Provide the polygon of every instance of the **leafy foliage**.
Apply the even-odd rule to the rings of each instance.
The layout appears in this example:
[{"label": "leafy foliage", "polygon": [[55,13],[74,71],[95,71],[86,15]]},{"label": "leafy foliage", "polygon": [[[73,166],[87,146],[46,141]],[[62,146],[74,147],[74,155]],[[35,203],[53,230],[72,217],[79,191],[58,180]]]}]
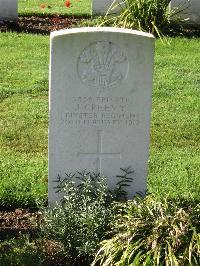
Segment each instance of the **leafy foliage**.
[{"label": "leafy foliage", "polygon": [[41,252],[39,245],[38,246],[36,242],[31,242],[29,238],[29,236],[25,235],[17,239],[12,239],[2,242],[0,242],[0,265],[8,265],[23,266],[21,265],[27,266],[25,265],[30,266],[41,265],[42,262],[44,258]]},{"label": "leafy foliage", "polygon": [[[135,29],[152,33],[161,36],[164,31],[168,28],[171,23],[170,19],[173,14],[173,12],[169,10],[169,6],[170,0],[126,0],[118,1],[120,0],[115,0],[110,7],[107,12],[107,13],[100,23],[101,26],[106,25],[111,25],[115,27],[119,27]],[[117,12],[120,15],[116,15]]]},{"label": "leafy foliage", "polygon": [[200,212],[200,205],[198,204],[193,208],[184,209],[180,207],[174,202],[169,201],[167,199],[161,202],[156,201],[153,196],[147,196],[144,200],[134,201],[130,201],[125,204],[121,204],[121,212],[112,223],[111,238],[102,242],[101,247],[92,265],[121,265],[150,265],[172,265],[200,265],[200,226],[199,222]]},{"label": "leafy foliage", "polygon": [[110,228],[109,225],[115,212],[115,207],[113,201],[119,199],[125,199],[126,194],[123,188],[132,180],[129,176],[133,173],[129,168],[121,171],[123,171],[123,174],[119,176],[120,179],[116,187],[113,191],[109,190],[107,185],[106,178],[99,175],[88,173],[78,173],[75,175],[68,175],[63,180],[60,176],[58,179],[58,184],[57,188],[59,193],[62,194],[61,205],[57,204],[54,208],[45,211],[44,224],[42,230],[45,238],[61,242],[64,246],[65,254],[70,265],[87,265],[91,262],[99,244],[105,237],[106,233]]}]

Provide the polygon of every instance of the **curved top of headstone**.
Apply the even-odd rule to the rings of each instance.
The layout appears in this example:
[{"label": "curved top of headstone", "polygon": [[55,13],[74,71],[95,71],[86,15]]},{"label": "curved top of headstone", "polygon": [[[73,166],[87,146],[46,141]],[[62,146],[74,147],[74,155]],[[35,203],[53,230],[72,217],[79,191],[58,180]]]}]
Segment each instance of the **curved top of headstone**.
[{"label": "curved top of headstone", "polygon": [[122,28],[106,27],[83,27],[81,28],[77,28],[67,29],[56,31],[51,32],[51,37],[53,37],[70,34],[83,33],[87,33],[94,32],[94,33],[98,32],[102,32],[119,33],[132,34],[134,35],[146,37],[153,38],[155,37],[152,34],[145,32],[134,30]]}]

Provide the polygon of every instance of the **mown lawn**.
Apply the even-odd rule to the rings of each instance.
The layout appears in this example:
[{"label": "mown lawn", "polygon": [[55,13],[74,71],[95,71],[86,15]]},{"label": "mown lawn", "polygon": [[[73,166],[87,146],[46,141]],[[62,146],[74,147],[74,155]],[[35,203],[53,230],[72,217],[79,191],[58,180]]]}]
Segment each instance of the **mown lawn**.
[{"label": "mown lawn", "polygon": [[[1,63],[0,74],[0,150],[0,206],[22,206],[26,205],[33,206],[47,199],[47,152],[48,130],[48,73],[49,51],[49,36],[9,33],[0,33],[0,59]],[[162,197],[168,193],[171,197],[182,197],[193,200],[200,200],[200,103],[199,99],[200,93],[200,48],[200,39],[173,38],[170,45],[164,45],[157,39],[156,46],[153,104],[151,136],[151,147],[149,168],[148,187],[150,192],[154,192],[157,196]]]},{"label": "mown lawn", "polygon": [[19,0],[18,7],[19,15],[44,14],[52,14],[73,15],[90,15],[91,13],[91,8],[92,0],[70,0],[71,5],[67,8],[65,5],[66,0]]}]

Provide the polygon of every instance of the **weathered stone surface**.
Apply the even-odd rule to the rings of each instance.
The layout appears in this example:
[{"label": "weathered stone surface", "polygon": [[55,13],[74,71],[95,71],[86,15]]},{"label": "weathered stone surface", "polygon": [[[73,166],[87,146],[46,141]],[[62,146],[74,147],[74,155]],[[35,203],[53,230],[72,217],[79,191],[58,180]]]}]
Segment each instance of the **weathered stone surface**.
[{"label": "weathered stone surface", "polygon": [[1,19],[6,20],[16,20],[18,16],[18,0],[0,0],[0,21]]},{"label": "weathered stone surface", "polygon": [[98,172],[107,177],[109,186],[114,187],[117,181],[116,177],[120,172],[120,168],[126,168],[130,166],[134,171],[132,183],[128,190],[130,198],[138,192],[144,193],[146,188],[147,167],[149,144],[152,80],[154,51],[154,40],[153,35],[136,31],[111,28],[84,28],[80,29],[62,30],[51,34],[50,94],[49,156],[49,202],[52,203],[59,199],[53,188],[58,175],[62,176],[66,173],[85,170],[93,172]]},{"label": "weathered stone surface", "polygon": [[175,11],[173,12],[180,12],[173,18],[181,17],[182,19],[186,19],[185,23],[188,24],[199,25],[200,27],[200,0],[172,0],[171,3],[171,9]]},{"label": "weathered stone surface", "polygon": [[114,0],[93,0],[92,5],[92,13],[95,14],[101,15],[105,15],[106,13],[110,7],[113,2],[114,4]]}]

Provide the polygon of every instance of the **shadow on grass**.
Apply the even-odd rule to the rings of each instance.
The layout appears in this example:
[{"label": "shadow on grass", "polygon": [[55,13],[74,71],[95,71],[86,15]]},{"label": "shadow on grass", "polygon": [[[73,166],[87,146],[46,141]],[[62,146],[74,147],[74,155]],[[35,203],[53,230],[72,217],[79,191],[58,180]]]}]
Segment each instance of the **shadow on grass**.
[{"label": "shadow on grass", "polygon": [[200,38],[200,26],[190,25],[185,25],[173,24],[170,29],[166,29],[165,34],[170,37],[182,37],[190,39],[191,38]]}]

